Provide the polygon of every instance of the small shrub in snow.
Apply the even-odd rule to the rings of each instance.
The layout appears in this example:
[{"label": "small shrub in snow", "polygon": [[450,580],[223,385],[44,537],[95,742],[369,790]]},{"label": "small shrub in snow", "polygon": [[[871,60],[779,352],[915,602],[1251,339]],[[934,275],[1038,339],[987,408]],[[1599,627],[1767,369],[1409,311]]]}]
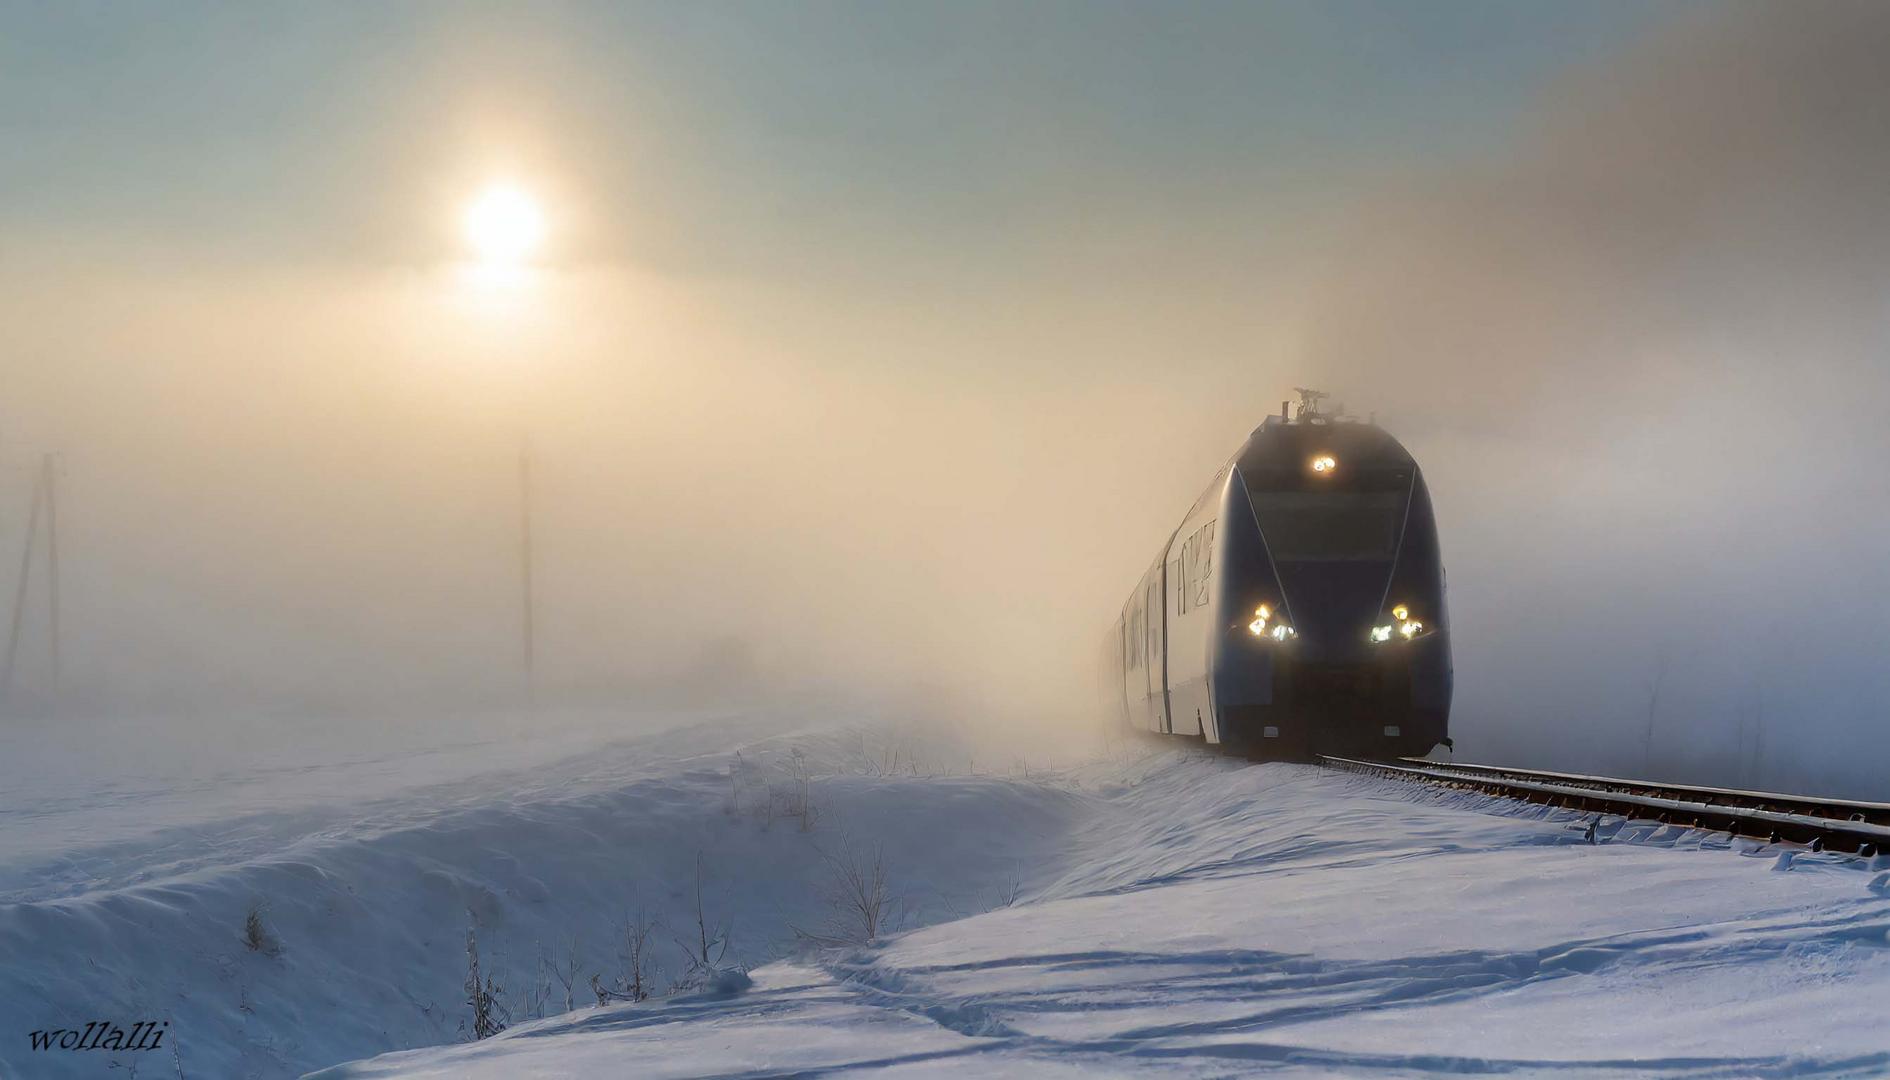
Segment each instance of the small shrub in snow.
[{"label": "small shrub in snow", "polygon": [[[562,950],[548,950],[542,941],[535,943],[536,962],[535,977],[526,987],[519,1000],[518,1015],[539,1020],[560,1011],[567,1012],[575,1008],[575,988],[578,979],[580,946],[577,937],[566,938]],[[562,1008],[558,1008],[560,997],[558,989],[562,990]]]},{"label": "small shrub in snow", "polygon": [[502,989],[490,974],[482,976],[475,929],[469,927],[467,938],[468,974],[465,985],[468,995],[467,1003],[472,1011],[471,1033],[474,1040],[481,1040],[502,1032],[509,1024],[510,1014],[500,998]]},{"label": "small shrub in snow", "polygon": [[563,1010],[567,1012],[575,1008],[574,985],[578,978],[580,964],[579,955],[581,949],[579,939],[574,935],[566,939],[565,947],[560,956],[554,957],[550,965],[551,972],[563,991]]},{"label": "small shrub in snow", "polygon": [[731,772],[731,799],[733,804],[739,805],[742,792],[749,788],[758,774],[764,796],[753,803],[752,811],[762,822],[764,829],[771,827],[776,819],[783,818],[795,821],[802,832],[811,831],[819,816],[818,801],[814,795],[813,769],[804,750],[798,747],[791,750],[784,776],[770,780],[767,769],[756,766],[752,775],[739,760]]},{"label": "small shrub in snow", "polygon": [[1013,868],[998,893],[997,906],[1006,908],[1014,906],[1019,898],[1021,890],[1021,882]]},{"label": "small shrub in snow", "polygon": [[600,974],[593,974],[589,982],[600,1006],[615,1001],[641,1002],[653,994],[654,973],[649,962],[651,937],[659,923],[640,905],[635,913],[626,917],[623,929],[623,951],[618,955],[623,964],[623,973],[610,985],[603,984]]},{"label": "small shrub in snow", "polygon": [[821,858],[827,876],[819,887],[820,896],[830,911],[829,925],[821,932],[810,932],[794,926],[794,932],[803,939],[822,945],[864,944],[875,940],[883,933],[897,929],[904,919],[903,903],[890,893],[882,846],[875,844],[869,849],[857,848],[844,843],[835,852],[823,852]]},{"label": "small shrub in snow", "polygon": [[243,935],[244,944],[250,951],[273,957],[279,954],[281,947],[279,942],[268,930],[262,918],[263,905],[259,902],[251,904],[246,914]]},{"label": "small shrub in snow", "polygon": [[699,852],[697,858],[694,893],[696,934],[691,940],[675,939],[685,958],[685,968],[675,988],[695,989],[708,985],[723,969],[723,962],[729,950],[730,930],[728,924],[714,924],[707,915],[703,891],[703,858]]},{"label": "small shrub in snow", "polygon": [[741,775],[744,763],[741,753],[737,751],[730,766],[730,792],[729,801],[725,809],[725,813],[733,815],[739,812],[741,804]]},{"label": "small shrub in snow", "polygon": [[515,1015],[522,1019],[542,1019],[546,1014],[546,1005],[552,996],[547,960],[542,942],[536,942],[536,966],[531,979],[524,982],[516,1000]]},{"label": "small shrub in snow", "polygon": [[792,750],[790,770],[791,782],[790,790],[791,802],[788,809],[789,815],[797,819],[801,832],[811,831],[816,815],[812,793],[810,768],[805,753],[797,747]]}]

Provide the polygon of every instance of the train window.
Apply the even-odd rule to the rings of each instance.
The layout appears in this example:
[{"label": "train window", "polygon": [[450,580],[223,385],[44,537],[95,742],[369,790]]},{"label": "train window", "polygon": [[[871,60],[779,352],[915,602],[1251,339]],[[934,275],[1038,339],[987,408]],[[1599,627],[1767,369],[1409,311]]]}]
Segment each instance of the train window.
[{"label": "train window", "polygon": [[1206,605],[1209,597],[1209,582],[1212,572],[1212,554],[1216,523],[1211,521],[1199,528],[1182,543],[1176,566],[1177,587],[1176,594],[1178,615]]},{"label": "train window", "polygon": [[1267,492],[1405,492],[1411,484],[1410,470],[1367,466],[1348,467],[1332,474],[1322,475],[1314,474],[1300,462],[1288,466],[1270,465],[1256,465],[1245,475],[1249,494],[1256,497]]},{"label": "train window", "polygon": [[1143,660],[1142,642],[1144,631],[1144,613],[1138,606],[1129,616],[1124,639],[1124,648],[1127,655],[1127,669],[1132,670],[1140,670]]},{"label": "train window", "polygon": [[1213,556],[1216,522],[1210,521],[1204,525],[1197,535],[1198,540],[1194,563],[1195,574],[1193,584],[1193,606],[1198,607],[1205,606],[1208,602],[1210,594],[1209,584],[1213,570]]},{"label": "train window", "polygon": [[[1165,615],[1164,601],[1161,594],[1162,586],[1159,580],[1150,583],[1145,611]],[[1147,639],[1148,655],[1152,661],[1156,656],[1160,647],[1159,624],[1151,618],[1147,625]]]},{"label": "train window", "polygon": [[1254,499],[1255,512],[1274,561],[1279,562],[1329,561],[1384,561],[1393,558],[1406,511],[1407,495],[1396,492],[1260,492]]}]

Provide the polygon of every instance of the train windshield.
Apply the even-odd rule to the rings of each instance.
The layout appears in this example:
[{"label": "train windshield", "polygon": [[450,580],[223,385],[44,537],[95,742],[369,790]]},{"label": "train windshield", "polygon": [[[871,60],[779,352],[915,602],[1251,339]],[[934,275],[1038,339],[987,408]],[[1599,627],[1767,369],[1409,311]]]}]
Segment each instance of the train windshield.
[{"label": "train windshield", "polygon": [[1395,554],[1403,524],[1407,501],[1407,492],[1327,492],[1279,491],[1252,493],[1255,512],[1274,562],[1363,561],[1389,561]]}]

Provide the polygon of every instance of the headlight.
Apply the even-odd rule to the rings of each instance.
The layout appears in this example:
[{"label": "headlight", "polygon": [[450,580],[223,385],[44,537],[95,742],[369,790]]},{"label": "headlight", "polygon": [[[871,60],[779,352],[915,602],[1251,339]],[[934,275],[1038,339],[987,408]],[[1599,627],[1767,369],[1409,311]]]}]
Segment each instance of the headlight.
[{"label": "headlight", "polygon": [[1421,620],[1413,617],[1408,605],[1397,604],[1390,611],[1392,622],[1374,626],[1370,629],[1368,636],[1370,643],[1377,644],[1388,642],[1394,639],[1409,640],[1424,634],[1431,629]]},{"label": "headlight", "polygon": [[1274,620],[1275,613],[1269,604],[1261,604],[1255,610],[1254,618],[1248,623],[1248,630],[1253,636],[1268,638],[1281,643],[1296,638],[1296,631],[1288,624]]}]

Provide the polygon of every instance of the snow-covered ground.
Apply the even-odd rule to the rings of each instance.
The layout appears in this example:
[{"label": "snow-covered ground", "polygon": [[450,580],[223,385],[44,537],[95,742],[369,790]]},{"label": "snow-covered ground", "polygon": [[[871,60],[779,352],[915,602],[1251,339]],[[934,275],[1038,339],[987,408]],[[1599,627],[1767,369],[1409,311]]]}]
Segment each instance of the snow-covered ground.
[{"label": "snow-covered ground", "polygon": [[[616,737],[584,724],[549,734],[490,731],[445,745],[384,739],[376,753],[267,752],[255,757],[111,763],[93,776],[32,740],[0,763],[0,996],[0,1077],[121,1076],[134,1063],[143,1075],[284,1076],[391,1049],[438,1044],[463,1037],[468,929],[515,1015],[563,1010],[567,992],[549,968],[578,960],[570,1000],[594,1004],[589,975],[615,980],[624,922],[641,909],[662,920],[653,945],[659,986],[682,975],[681,939],[692,937],[698,859],[707,919],[728,929],[727,965],[765,964],[805,933],[826,933],[825,856],[865,855],[881,844],[899,867],[904,924],[919,925],[992,908],[1033,868],[1054,864],[1085,809],[1081,797],[1060,787],[1001,775],[950,745],[904,732],[788,717],[705,715]],[[82,1028],[91,1021],[169,1021],[159,1052],[33,1051],[30,1032]],[[252,909],[267,938],[253,950],[244,936]],[[803,781],[814,812],[804,825],[797,808]]]},{"label": "snow-covered ground", "polygon": [[[413,1046],[323,1073],[329,1077],[752,1076],[880,1072],[1026,1075],[1283,1071],[1301,1075],[1476,1073],[1645,1076],[1874,1075],[1890,1074],[1890,875],[1852,858],[1738,844],[1676,828],[1609,821],[1590,846],[1577,819],[1559,812],[1292,765],[1250,766],[1193,751],[1130,745],[1106,759],[1049,773],[939,738],[836,723],[719,716],[550,758],[542,749],[439,769],[424,790],[386,790],[357,764],[329,763],[338,789],[372,797],[296,798],[187,826],[67,808],[97,845],[55,853],[11,835],[22,808],[0,804],[0,1011],[15,1029],[0,1046],[0,1076],[112,1075],[135,1060],[143,1075],[280,1076]],[[700,857],[707,921],[730,927],[731,954],[753,981],[594,1008],[588,976],[618,977],[622,923],[640,906],[663,919],[653,939],[665,983],[681,976]],[[873,946],[813,946],[802,935],[836,938],[832,859],[882,854],[899,927]],[[166,1019],[179,1055],[28,1051],[26,1031],[118,1019]],[[467,930],[519,1022],[497,1038],[464,1042]],[[249,909],[259,906],[269,946],[249,949],[242,930]],[[569,1013],[555,967],[579,957]]]}]

